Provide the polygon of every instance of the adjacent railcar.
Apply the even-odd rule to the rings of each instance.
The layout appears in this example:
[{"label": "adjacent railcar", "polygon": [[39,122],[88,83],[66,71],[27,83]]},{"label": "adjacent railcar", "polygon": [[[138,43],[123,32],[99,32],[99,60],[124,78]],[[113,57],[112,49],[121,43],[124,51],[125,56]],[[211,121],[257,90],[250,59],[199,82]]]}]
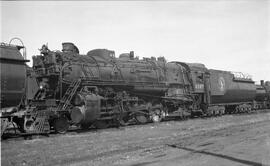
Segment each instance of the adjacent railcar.
[{"label": "adjacent railcar", "polygon": [[1,82],[1,93],[0,108],[2,108],[16,106],[20,103],[22,97],[25,93],[26,83],[26,71],[27,69],[26,62],[28,62],[19,51],[25,47],[21,46],[13,45],[9,44],[1,43],[0,48],[0,64],[1,68],[0,72]]},{"label": "adjacent railcar", "polygon": [[270,82],[268,81],[264,82],[264,80],[261,80],[261,84],[260,85],[256,85],[256,95],[254,104],[255,108],[260,109],[266,108],[270,108]]}]

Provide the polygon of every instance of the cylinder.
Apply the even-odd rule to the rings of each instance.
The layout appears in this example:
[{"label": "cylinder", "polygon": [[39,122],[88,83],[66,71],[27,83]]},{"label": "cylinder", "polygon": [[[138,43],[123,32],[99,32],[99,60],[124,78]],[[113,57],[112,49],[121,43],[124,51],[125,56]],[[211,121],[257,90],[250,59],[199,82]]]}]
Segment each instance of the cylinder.
[{"label": "cylinder", "polygon": [[72,109],[71,112],[71,119],[74,123],[79,124],[86,124],[91,123],[98,119],[100,116],[100,96],[93,94],[89,94],[84,96],[84,102],[85,104],[81,106],[77,106]]},{"label": "cylinder", "polygon": [[74,122],[76,124],[78,124],[82,122],[85,116],[85,111],[84,106],[82,107],[75,107],[71,110],[71,114],[70,115],[73,123]]}]

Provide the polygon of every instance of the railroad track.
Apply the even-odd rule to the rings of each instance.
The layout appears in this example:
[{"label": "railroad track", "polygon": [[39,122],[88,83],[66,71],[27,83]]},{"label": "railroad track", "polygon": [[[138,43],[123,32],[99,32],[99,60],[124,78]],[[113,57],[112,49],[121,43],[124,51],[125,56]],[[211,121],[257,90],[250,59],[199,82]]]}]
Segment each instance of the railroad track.
[{"label": "railroad track", "polygon": [[[56,137],[63,134],[56,133],[53,129],[50,133],[22,133],[17,129],[15,125],[13,125],[13,128],[9,128],[3,135],[1,139],[1,141],[3,141],[9,139],[19,139],[17,140],[26,139],[42,138],[47,137]],[[108,128],[104,129],[99,129],[92,127],[88,129],[81,129],[80,127],[76,126],[71,126],[67,133],[64,135],[73,135],[82,133],[93,132],[105,132],[118,130],[122,130],[126,128],[137,128],[141,126],[154,125],[159,124],[157,123],[152,123],[150,122],[145,124],[141,124],[131,123],[130,125],[124,126],[112,126]],[[262,110],[257,110],[247,113],[223,114],[225,115],[214,116],[208,117],[210,116],[204,117],[196,117],[185,119],[178,119],[178,118],[163,120],[161,123],[172,121],[179,121],[179,122],[183,121],[201,119],[210,119],[219,117],[230,116],[228,115],[238,116],[254,114],[258,114],[268,112],[270,112],[270,109],[260,109]]]}]

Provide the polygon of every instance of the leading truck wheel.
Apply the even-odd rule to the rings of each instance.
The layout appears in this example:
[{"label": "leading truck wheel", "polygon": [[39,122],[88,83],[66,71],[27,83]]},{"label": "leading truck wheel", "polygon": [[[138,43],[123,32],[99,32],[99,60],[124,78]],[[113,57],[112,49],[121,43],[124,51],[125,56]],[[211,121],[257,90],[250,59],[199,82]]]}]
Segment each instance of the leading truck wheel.
[{"label": "leading truck wheel", "polygon": [[67,118],[65,117],[60,117],[58,118],[57,118],[54,120],[54,124],[53,125],[56,132],[62,134],[66,133],[69,128],[69,124]]}]

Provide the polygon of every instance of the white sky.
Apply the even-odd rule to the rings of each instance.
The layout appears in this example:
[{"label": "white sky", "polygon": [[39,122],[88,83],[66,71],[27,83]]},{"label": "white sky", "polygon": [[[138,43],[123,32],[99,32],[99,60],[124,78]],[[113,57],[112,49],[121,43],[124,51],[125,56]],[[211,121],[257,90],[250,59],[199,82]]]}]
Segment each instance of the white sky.
[{"label": "white sky", "polygon": [[1,1],[1,42],[8,42],[13,37],[18,37],[22,39],[27,48],[27,56],[30,60],[32,55],[39,54],[38,48],[43,44],[48,43],[50,50],[61,50],[61,42],[72,42],[77,45],[81,53],[87,53],[89,50],[97,48],[107,48],[115,51],[117,55],[124,52],[135,51],[135,55],[142,57],[163,56],[169,61],[197,62],[205,64],[209,68],[244,72],[252,75],[254,80],[257,81],[261,79],[270,80],[270,35],[269,31],[270,27],[270,1],[262,0],[231,0],[183,1],[103,1],[99,2],[91,1],[67,1],[49,2],[45,1],[15,2]]}]

